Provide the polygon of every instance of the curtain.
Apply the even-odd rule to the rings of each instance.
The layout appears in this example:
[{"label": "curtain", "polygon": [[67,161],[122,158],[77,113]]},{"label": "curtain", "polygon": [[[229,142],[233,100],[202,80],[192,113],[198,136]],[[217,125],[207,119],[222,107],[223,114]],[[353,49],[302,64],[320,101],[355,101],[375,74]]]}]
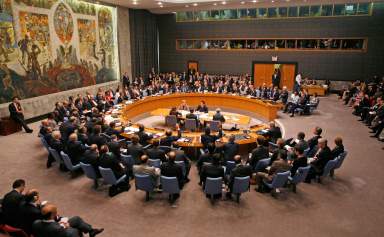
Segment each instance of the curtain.
[{"label": "curtain", "polygon": [[153,67],[157,73],[158,63],[158,29],[156,19],[156,15],[151,13],[146,10],[141,10],[129,9],[130,24],[131,46],[132,68],[132,76],[134,77],[143,76],[144,80]]}]

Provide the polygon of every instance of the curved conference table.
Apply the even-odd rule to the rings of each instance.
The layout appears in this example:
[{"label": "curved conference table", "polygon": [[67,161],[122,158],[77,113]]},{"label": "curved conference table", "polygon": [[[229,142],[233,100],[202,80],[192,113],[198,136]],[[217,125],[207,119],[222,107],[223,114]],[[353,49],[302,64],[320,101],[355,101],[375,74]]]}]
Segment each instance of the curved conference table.
[{"label": "curved conference table", "polygon": [[268,121],[273,120],[277,118],[277,111],[283,106],[279,103],[275,103],[271,101],[264,101],[259,99],[255,99],[242,96],[228,94],[206,93],[178,93],[174,94],[147,97],[125,106],[122,112],[122,117],[124,120],[128,120],[144,113],[152,111],[161,108],[168,108],[180,106],[182,100],[186,100],[187,104],[195,107],[199,105],[202,99],[204,100],[209,108],[223,107],[228,108],[232,108],[249,112],[259,115],[262,118]]},{"label": "curved conference table", "polygon": [[[182,100],[186,100],[187,104],[196,107],[203,99],[210,108],[222,107],[239,109],[257,114],[264,119],[269,121],[275,119],[277,116],[277,111],[283,106],[280,104],[240,96],[224,94],[206,93],[179,93],[177,94],[173,94],[147,97],[124,106],[120,112],[120,117],[123,123],[125,123],[133,118],[142,114],[147,113],[160,108],[167,108],[180,105]],[[234,141],[240,145],[240,154],[246,154],[252,150],[255,146],[255,143],[258,136],[257,132],[268,127],[264,124],[259,124],[261,125],[252,126],[245,134],[243,130],[233,131],[226,131],[224,137],[216,141],[216,145],[220,146],[227,142],[229,135],[235,135],[237,141]],[[180,140],[176,142],[177,145],[186,149],[195,154],[197,148],[201,148],[202,146],[200,139],[201,132],[188,132],[184,131]],[[147,127],[145,131],[155,136],[154,137],[153,141],[157,141],[164,136],[165,129],[161,128],[151,128]],[[131,138],[133,132],[123,132],[121,135],[126,138]],[[133,125],[132,128],[137,127],[137,125]],[[173,135],[177,135],[176,130]]]}]

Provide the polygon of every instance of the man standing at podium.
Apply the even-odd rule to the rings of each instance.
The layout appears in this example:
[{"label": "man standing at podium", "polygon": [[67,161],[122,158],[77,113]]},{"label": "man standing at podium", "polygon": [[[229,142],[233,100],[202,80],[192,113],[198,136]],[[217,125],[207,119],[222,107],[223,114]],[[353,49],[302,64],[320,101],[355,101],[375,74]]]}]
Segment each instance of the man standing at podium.
[{"label": "man standing at podium", "polygon": [[23,110],[19,101],[19,98],[16,96],[12,98],[12,102],[9,106],[9,110],[11,119],[15,121],[17,123],[21,124],[21,125],[27,133],[32,133],[33,131],[34,130],[30,129],[24,120]]},{"label": "man standing at podium", "polygon": [[275,68],[274,73],[272,76],[272,81],[273,87],[276,87],[280,89],[280,73],[278,69],[276,69]]}]

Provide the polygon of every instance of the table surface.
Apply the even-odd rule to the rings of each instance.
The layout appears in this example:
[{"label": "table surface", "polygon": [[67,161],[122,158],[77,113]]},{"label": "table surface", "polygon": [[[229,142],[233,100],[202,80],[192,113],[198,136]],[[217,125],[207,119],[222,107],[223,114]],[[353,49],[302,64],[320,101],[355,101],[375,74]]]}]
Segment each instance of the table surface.
[{"label": "table surface", "polygon": [[[225,123],[234,124],[249,125],[251,119],[249,116],[233,113],[225,112],[221,112],[226,120]],[[195,114],[198,115],[198,119],[202,121],[212,121],[213,115],[217,112],[213,111],[209,111],[208,113],[200,113],[195,111],[194,115]],[[170,109],[163,108],[159,108],[151,112],[150,114],[154,116],[161,116],[165,117],[165,116],[169,115]],[[178,111],[182,114],[182,118],[186,118],[186,114],[190,113],[187,111],[180,110]]]}]

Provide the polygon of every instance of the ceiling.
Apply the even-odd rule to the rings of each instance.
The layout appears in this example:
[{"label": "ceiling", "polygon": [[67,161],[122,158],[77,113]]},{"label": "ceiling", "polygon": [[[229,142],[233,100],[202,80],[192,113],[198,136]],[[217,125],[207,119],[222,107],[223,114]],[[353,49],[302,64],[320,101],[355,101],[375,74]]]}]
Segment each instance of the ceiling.
[{"label": "ceiling", "polygon": [[[95,2],[103,2],[114,5],[137,9],[146,9],[154,13],[170,13],[180,11],[202,10],[205,9],[219,9],[257,7],[285,6],[294,5],[300,5],[332,3],[342,3],[365,2],[369,2],[369,0],[103,0]],[[381,0],[373,0],[373,2],[377,2]]]}]

